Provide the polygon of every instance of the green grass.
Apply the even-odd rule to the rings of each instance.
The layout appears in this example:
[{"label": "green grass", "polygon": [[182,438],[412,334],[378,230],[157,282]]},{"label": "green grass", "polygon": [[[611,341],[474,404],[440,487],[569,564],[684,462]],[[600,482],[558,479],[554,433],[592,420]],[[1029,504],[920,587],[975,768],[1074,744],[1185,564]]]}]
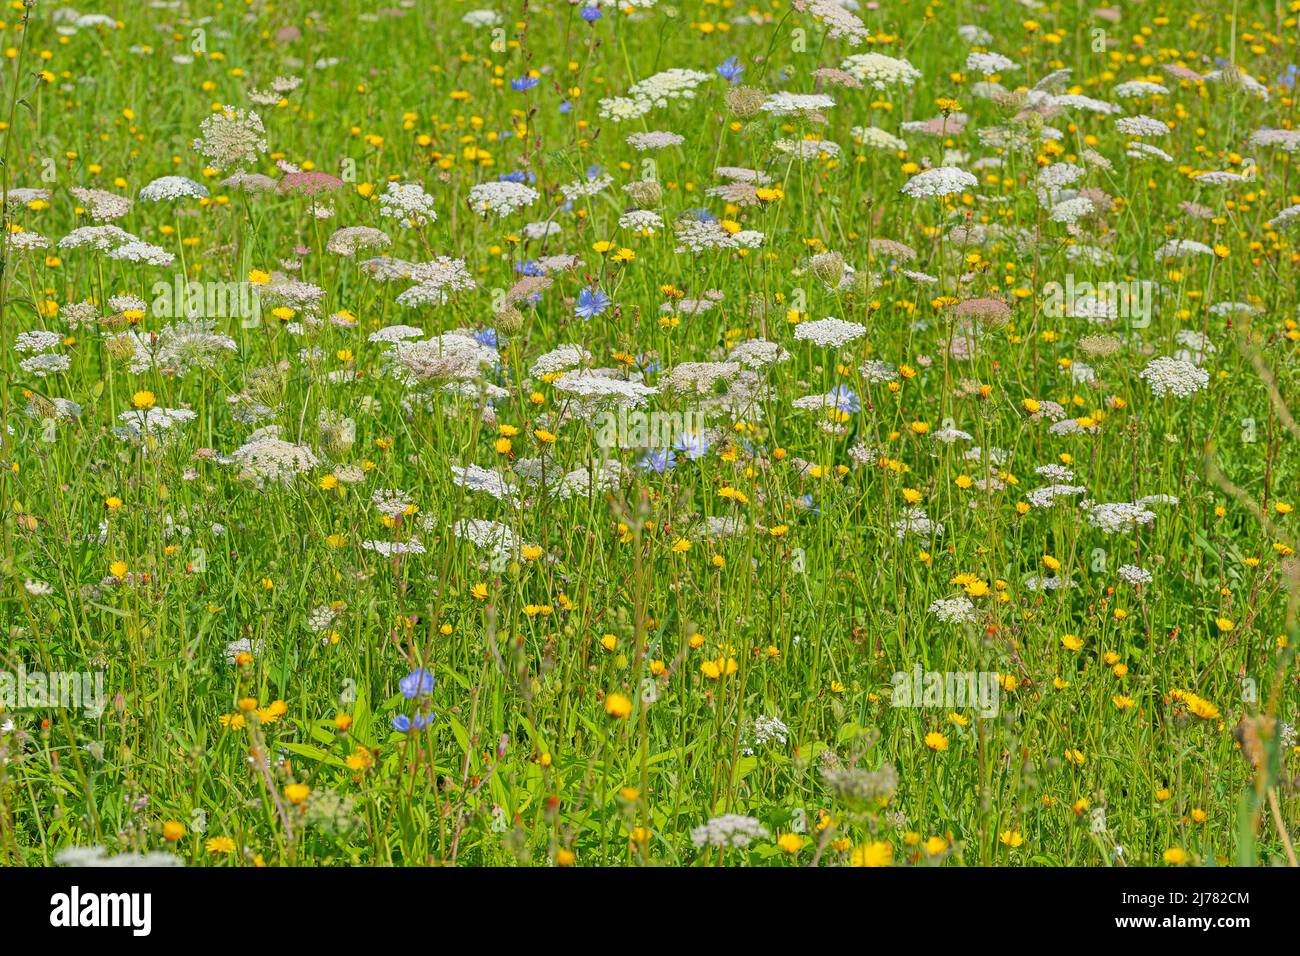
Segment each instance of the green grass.
[{"label": "green grass", "polygon": [[[120,3],[80,4],[120,21],[58,34],[54,3],[8,9],[0,36],[3,187],[51,191],[7,206],[0,291],[5,435],[0,450],[2,670],[103,672],[105,712],[36,707],[0,713],[0,863],[50,865],[65,848],[169,853],[192,865],[833,865],[891,860],[896,865],[1292,865],[1296,821],[1296,504],[1299,475],[1295,233],[1267,222],[1300,198],[1293,152],[1249,143],[1256,129],[1293,127],[1297,14],[1284,7],[1208,10],[1183,0],[1126,9],[1118,25],[1077,7],[899,3],[860,13],[874,37],[856,48],[787,3],[666,5],[586,23],[568,3],[497,4],[501,33],[460,20],[493,0],[402,8],[329,0],[307,21],[289,4],[195,2],[193,15]],[[651,410],[707,414],[711,447],[661,474],[636,467],[646,449],[610,448],[535,360],[563,343],[581,343],[594,366],[658,388]],[[211,318],[236,347],[186,374],[132,366],[122,335],[162,332],[155,283],[258,281],[280,271],[324,290],[319,308]],[[1059,86],[1172,124],[1156,145],[1173,159],[1131,158],[1113,117],[1072,108],[1019,126],[1029,145],[1006,151],[979,138],[1027,106],[980,97],[958,26],[978,22],[1019,69],[999,75],[1008,91],[1071,68]],[[259,113],[269,148],[247,170],[277,177],[276,160],[340,176],[329,220],[313,217],[311,196],[228,188],[191,144],[222,104]],[[503,389],[492,401],[396,379],[372,331],[401,323],[435,334],[496,327],[501,361],[475,378]],[[163,174],[202,181],[211,198],[136,203],[116,225],[176,256],[168,267],[128,263],[57,241],[92,219],[68,190],[88,186],[130,197]],[[1048,286],[1084,282],[1154,281],[1163,289],[1149,323],[1051,315]],[[417,263],[442,255],[463,259],[476,287],[414,309],[358,265],[380,253]],[[999,674],[996,715],[965,706],[893,707],[893,674],[923,671]],[[757,337],[780,344],[789,359],[693,395],[668,390],[670,372]],[[267,425],[314,451],[315,466],[260,488],[226,458]],[[715,67],[735,55],[746,87],[832,95],[825,119],[738,114]],[[599,101],[671,67],[708,73],[694,94],[622,123],[602,118]],[[1040,168],[1072,162],[1110,202],[1071,234],[1036,194]],[[1205,334],[1208,386],[1187,397],[1156,397],[1139,372],[1187,347],[1179,332]],[[921,75],[912,87],[854,89],[811,76],[863,51],[907,58]],[[755,249],[678,252],[673,220],[697,208],[766,237]],[[541,196],[526,210],[484,219],[466,204],[470,187],[521,169]],[[423,184],[438,221],[413,230],[379,214],[386,181]],[[164,440],[125,441],[112,433],[133,404],[194,412]],[[534,302],[503,307],[520,260],[579,255]],[[946,199],[913,200],[899,191],[925,165],[971,169],[980,183]],[[695,847],[691,831],[725,813],[756,818],[765,833],[743,848]],[[1164,495],[1151,523],[1103,534],[1083,506]],[[41,378],[13,347],[21,331],[59,332],[68,369]],[[623,185],[656,179],[664,228],[643,236],[617,224],[633,203]],[[765,170],[771,181],[752,206],[709,195],[719,165]],[[559,495],[553,479],[609,454],[624,466],[612,488]],[[1010,316],[980,324],[973,356],[961,358],[957,302],[1004,299]],[[531,548],[481,549],[452,531],[466,518],[498,521]],[[867,328],[841,349],[796,339],[798,324],[831,316]],[[1269,88],[1267,100],[1230,83],[1171,77],[1167,64],[1208,72],[1234,61]],[[325,248],[340,226],[382,228],[393,244],[346,258]],[[461,487],[451,468],[475,464],[512,478],[515,501]],[[559,189],[597,165],[613,185],[567,204]],[[772,144],[810,135],[842,149],[803,162]],[[371,498],[378,489],[404,490],[414,508],[385,523]],[[1047,509],[1025,505],[1030,491],[1056,482],[1086,488]],[[1056,435],[1030,411],[1050,401],[1086,430]],[[839,388],[855,395],[841,416],[792,403]],[[624,139],[653,129],[680,133],[682,144],[640,153]],[[594,285],[613,300],[598,319],[578,319],[573,300]],[[849,132],[874,125],[906,140],[906,152],[870,147]],[[895,534],[908,507],[922,507],[943,534]],[[248,99],[280,75],[303,78],[278,106]],[[933,602],[970,595],[969,623],[940,622]],[[437,681],[419,706],[398,682],[421,666]],[[1169,93],[1121,100],[1111,90],[1137,78],[1161,82]],[[361,544],[418,539],[425,551],[391,560]],[[1170,239],[1200,242],[1213,251],[1157,261]],[[548,483],[523,486],[513,464],[541,458]],[[754,742],[758,717],[780,719],[785,738]],[[355,436],[322,433],[322,413],[352,420]],[[835,288],[836,262],[811,255],[839,253],[858,277]],[[1218,169],[1250,177],[1221,187],[1191,178]],[[392,722],[424,707],[429,725],[403,733]],[[903,124],[938,117],[946,136],[903,131]],[[910,245],[915,262],[871,247],[880,238]],[[542,243],[522,230],[551,218],[562,230]],[[868,359],[899,372],[891,384],[864,377]],[[1104,249],[1108,263],[1071,260],[1070,246]],[[127,293],[147,300],[142,316],[108,304]],[[1126,563],[1153,575],[1140,589],[1117,576]],[[734,535],[707,534],[707,519],[734,520]],[[79,403],[76,417],[54,416],[53,398]],[[23,249],[23,233],[48,237],[49,248]],[[1074,586],[1034,590],[1043,575]]]}]

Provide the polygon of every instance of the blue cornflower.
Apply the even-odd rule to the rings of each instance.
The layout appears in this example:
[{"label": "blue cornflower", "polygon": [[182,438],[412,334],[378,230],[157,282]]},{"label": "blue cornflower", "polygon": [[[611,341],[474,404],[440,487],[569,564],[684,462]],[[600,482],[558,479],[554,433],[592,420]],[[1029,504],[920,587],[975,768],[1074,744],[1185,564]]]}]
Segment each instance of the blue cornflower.
[{"label": "blue cornflower", "polygon": [[585,320],[598,317],[610,306],[612,300],[598,287],[592,286],[582,290],[579,294],[575,311],[576,316]]},{"label": "blue cornflower", "polygon": [[580,15],[585,22],[592,23],[602,18],[603,15],[599,8],[592,6],[588,6],[581,10]]},{"label": "blue cornflower", "polygon": [[829,394],[833,397],[836,410],[847,413],[855,413],[861,409],[861,404],[856,393],[844,385],[836,385]]},{"label": "blue cornflower", "polygon": [[738,57],[733,55],[721,64],[716,67],[716,72],[725,79],[732,83],[737,83],[741,75],[744,71],[744,67],[740,66],[738,61]]},{"label": "blue cornflower", "polygon": [[404,696],[408,699],[412,699],[418,696],[426,696],[432,693],[435,685],[435,676],[424,668],[417,668],[411,672],[399,682],[399,688]]},{"label": "blue cornflower", "polygon": [[683,454],[687,459],[694,461],[704,456],[708,449],[710,443],[702,434],[695,432],[682,432],[673,444],[674,450]]},{"label": "blue cornflower", "polygon": [[499,348],[500,344],[500,340],[497,331],[493,328],[488,328],[476,332],[474,336],[475,340],[480,344],[492,348]]},{"label": "blue cornflower", "polygon": [[638,461],[638,466],[644,470],[662,474],[676,466],[676,457],[672,450],[665,448],[660,449],[651,449]]},{"label": "blue cornflower", "polygon": [[394,729],[402,733],[409,733],[411,729],[412,725],[410,718],[403,714],[399,714],[392,718],[391,723]]},{"label": "blue cornflower", "polygon": [[538,85],[540,80],[537,78],[526,75],[521,77],[511,80],[510,84],[512,89],[517,92],[525,92],[532,89]]}]

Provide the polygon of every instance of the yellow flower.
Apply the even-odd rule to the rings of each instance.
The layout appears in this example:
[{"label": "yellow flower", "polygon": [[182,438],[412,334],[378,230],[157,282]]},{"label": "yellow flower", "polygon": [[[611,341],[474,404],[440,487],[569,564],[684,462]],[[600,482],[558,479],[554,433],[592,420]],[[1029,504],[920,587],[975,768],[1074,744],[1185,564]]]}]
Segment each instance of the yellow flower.
[{"label": "yellow flower", "polygon": [[716,660],[706,660],[701,665],[701,673],[710,680],[716,680],[724,676],[729,676],[737,671],[739,663],[733,658],[719,656]]},{"label": "yellow flower", "polygon": [[1206,720],[1215,720],[1221,716],[1219,709],[1210,702],[1192,693],[1185,692],[1181,694],[1181,698],[1191,713]]},{"label": "yellow flower", "polygon": [[1185,865],[1190,859],[1186,851],[1178,847],[1172,847],[1163,852],[1163,861],[1171,865]]},{"label": "yellow flower", "polygon": [[475,599],[481,601],[486,600],[488,593],[487,585],[483,583],[476,583],[470,590],[470,595]]},{"label": "yellow flower", "polygon": [[852,867],[886,867],[891,865],[893,856],[893,849],[890,843],[883,841],[875,841],[853,848],[850,860]]},{"label": "yellow flower", "polygon": [[632,701],[624,695],[619,693],[610,693],[606,698],[604,704],[605,711],[608,715],[617,719],[623,719],[629,716],[632,710]]},{"label": "yellow flower", "polygon": [[118,560],[111,563],[109,567],[109,571],[112,576],[120,579],[126,576],[129,569],[125,561]]},{"label": "yellow flower", "polygon": [[355,773],[361,773],[369,769],[373,762],[373,758],[370,751],[361,746],[357,746],[353,753],[348,756],[345,760],[346,766]]},{"label": "yellow flower", "polygon": [[284,792],[285,797],[294,805],[299,805],[306,801],[311,791],[309,786],[299,783],[294,783],[285,787]]},{"label": "yellow flower", "polygon": [[788,854],[793,855],[799,852],[804,844],[803,838],[797,834],[793,833],[785,833],[780,836],[777,842],[780,848]]},{"label": "yellow flower", "polygon": [[185,833],[185,825],[179,821],[173,820],[169,820],[163,823],[162,831],[163,837],[169,842],[173,842],[177,841],[183,837]]},{"label": "yellow flower", "polygon": [[554,861],[557,866],[564,867],[568,867],[573,866],[576,861],[576,857],[573,851],[565,848],[558,848],[555,853]]},{"label": "yellow flower", "polygon": [[233,840],[228,837],[215,837],[206,841],[205,847],[209,853],[218,854],[229,854],[235,850],[235,844]]},{"label": "yellow flower", "polygon": [[132,396],[132,404],[136,409],[145,410],[153,407],[156,403],[156,396],[152,391],[144,390],[135,392]]},{"label": "yellow flower", "polygon": [[1008,829],[1001,832],[999,836],[999,841],[1003,844],[1009,847],[1014,848],[1020,847],[1024,842],[1022,834],[1017,831]]},{"label": "yellow flower", "polygon": [[924,841],[923,848],[928,855],[932,856],[936,856],[944,852],[948,847],[948,842],[943,838],[939,836],[933,836]]},{"label": "yellow flower", "polygon": [[936,731],[928,732],[924,739],[925,746],[936,752],[941,752],[948,749],[949,743],[948,738],[944,735]]}]

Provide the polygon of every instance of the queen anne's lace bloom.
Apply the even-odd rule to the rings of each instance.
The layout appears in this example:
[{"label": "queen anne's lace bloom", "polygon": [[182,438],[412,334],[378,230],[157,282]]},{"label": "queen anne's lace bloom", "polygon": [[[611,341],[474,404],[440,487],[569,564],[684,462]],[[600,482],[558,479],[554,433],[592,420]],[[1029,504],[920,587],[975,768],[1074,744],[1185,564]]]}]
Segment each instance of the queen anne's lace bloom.
[{"label": "queen anne's lace bloom", "polygon": [[1154,396],[1161,397],[1172,394],[1177,397],[1186,397],[1209,386],[1209,373],[1189,361],[1167,357],[1161,357],[1153,360],[1139,373],[1139,377],[1147,381]]},{"label": "queen anne's lace bloom", "polygon": [[943,166],[926,170],[918,174],[908,181],[901,189],[904,194],[913,198],[928,198],[948,196],[972,189],[978,185],[978,181],[974,175],[955,167]]},{"label": "queen anne's lace bloom", "polygon": [[727,848],[745,848],[754,840],[765,839],[771,834],[756,818],[735,814],[728,814],[710,819],[704,824],[693,829],[691,833],[691,839],[696,848],[712,847]]},{"label": "queen anne's lace bloom", "polygon": [[408,229],[424,227],[438,221],[433,198],[418,183],[407,183],[389,182],[386,193],[379,197],[380,214],[385,217],[397,220],[400,225]]},{"label": "queen anne's lace bloom", "polygon": [[521,183],[506,181],[482,183],[471,188],[467,201],[470,208],[485,217],[490,213],[502,217],[530,205],[539,198],[539,193],[533,188]]},{"label": "queen anne's lace bloom", "polygon": [[139,196],[141,200],[156,202],[177,200],[187,198],[207,198],[210,194],[207,188],[196,181],[180,176],[168,175],[153,180],[140,190]]},{"label": "queen anne's lace bloom", "polygon": [[795,329],[794,336],[797,341],[807,341],[822,347],[840,348],[866,334],[866,327],[857,323],[829,317],[825,319],[800,323]]},{"label": "queen anne's lace bloom", "polygon": [[923,75],[905,59],[891,57],[877,53],[863,53],[849,56],[841,64],[841,68],[861,82],[879,91],[893,86],[911,87]]}]

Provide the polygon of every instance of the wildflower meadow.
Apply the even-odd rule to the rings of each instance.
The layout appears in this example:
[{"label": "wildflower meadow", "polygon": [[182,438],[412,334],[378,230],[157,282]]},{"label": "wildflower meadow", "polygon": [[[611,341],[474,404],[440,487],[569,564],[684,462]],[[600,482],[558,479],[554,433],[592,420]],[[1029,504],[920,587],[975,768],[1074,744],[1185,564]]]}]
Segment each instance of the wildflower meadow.
[{"label": "wildflower meadow", "polygon": [[1050,0],[315,0],[12,0],[0,12],[0,864],[11,866],[1061,867],[1297,866],[1300,796],[1297,723],[1300,580],[1300,129],[1296,111],[1300,2]]}]

